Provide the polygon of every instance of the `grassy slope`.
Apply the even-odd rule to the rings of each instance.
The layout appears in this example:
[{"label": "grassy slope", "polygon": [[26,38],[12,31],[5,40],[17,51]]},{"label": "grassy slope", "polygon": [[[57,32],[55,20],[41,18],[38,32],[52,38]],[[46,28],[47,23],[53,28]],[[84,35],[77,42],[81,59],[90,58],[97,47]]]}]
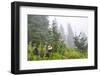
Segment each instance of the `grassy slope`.
[{"label": "grassy slope", "polygon": [[[77,49],[67,48],[63,48],[64,51],[62,52],[63,51],[58,52],[54,52],[50,53],[50,55],[51,56],[47,57],[45,55],[41,57],[42,56],[37,56],[33,54],[33,50],[34,48],[30,45],[28,45],[28,61],[37,60],[53,60],[66,59],[83,59],[88,57],[88,55],[86,51],[81,51]],[[40,51],[43,53],[45,49],[46,48],[41,48],[44,49]]]}]

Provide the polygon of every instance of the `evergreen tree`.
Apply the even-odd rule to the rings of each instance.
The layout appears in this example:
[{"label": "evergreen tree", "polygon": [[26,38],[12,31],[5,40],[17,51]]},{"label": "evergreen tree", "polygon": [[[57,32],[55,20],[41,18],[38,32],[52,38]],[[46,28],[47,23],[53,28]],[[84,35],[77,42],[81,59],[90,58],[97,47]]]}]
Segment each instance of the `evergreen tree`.
[{"label": "evergreen tree", "polygon": [[87,51],[88,45],[87,40],[87,38],[84,32],[83,34],[82,32],[78,35],[80,36],[75,36],[74,39],[75,41],[74,42],[77,48],[81,50],[82,52],[83,50]]},{"label": "evergreen tree", "polygon": [[49,22],[47,18],[47,16],[40,16],[32,15],[28,15],[28,44],[31,40],[34,45],[35,43],[37,47],[40,43],[43,43],[44,44],[47,40],[48,37],[47,36],[48,32],[47,34],[48,30],[48,28]]},{"label": "evergreen tree", "polygon": [[68,46],[71,48],[75,48],[74,39],[73,40],[74,36],[70,23],[68,25],[67,31],[68,29],[67,41]]},{"label": "evergreen tree", "polygon": [[48,40],[49,42],[53,48],[54,51],[57,51],[58,44],[60,37],[60,33],[58,33],[58,31],[57,22],[55,18],[52,22],[52,27],[50,31],[49,29],[49,33]]},{"label": "evergreen tree", "polygon": [[64,27],[63,29],[62,25],[60,25],[60,30],[59,30],[60,32],[60,36],[62,41],[66,41],[66,35],[65,37]]}]

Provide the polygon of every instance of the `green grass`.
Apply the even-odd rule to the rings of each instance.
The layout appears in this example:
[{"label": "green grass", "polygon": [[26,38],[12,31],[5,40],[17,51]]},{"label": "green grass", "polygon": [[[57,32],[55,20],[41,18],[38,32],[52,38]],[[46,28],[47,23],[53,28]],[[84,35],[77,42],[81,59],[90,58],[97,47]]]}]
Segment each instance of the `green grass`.
[{"label": "green grass", "polygon": [[[33,52],[35,47],[32,47],[31,42],[28,46],[28,61],[30,61],[37,60],[35,61],[42,60],[53,60],[66,59],[81,59],[88,58],[88,56],[87,51],[83,50],[80,50],[75,48],[71,48],[65,47],[67,48],[62,47],[64,48],[58,48],[57,50],[59,51],[56,52],[51,52],[49,55],[49,57],[46,57],[44,54],[41,58],[41,56],[34,55]],[[39,45],[39,50],[42,50],[39,52],[44,53],[46,49],[43,47],[41,49],[41,45]],[[60,49],[61,51],[58,50]],[[63,50],[61,50],[61,49],[62,49]]]}]

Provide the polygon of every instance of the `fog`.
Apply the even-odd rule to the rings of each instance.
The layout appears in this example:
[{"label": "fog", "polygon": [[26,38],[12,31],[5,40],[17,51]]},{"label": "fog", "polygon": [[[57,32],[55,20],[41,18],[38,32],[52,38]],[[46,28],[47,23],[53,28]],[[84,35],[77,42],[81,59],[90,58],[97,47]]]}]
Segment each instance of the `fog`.
[{"label": "fog", "polygon": [[57,25],[59,29],[60,25],[64,28],[64,31],[66,35],[68,32],[67,30],[68,28],[69,23],[71,27],[74,34],[79,35],[81,31],[82,32],[84,32],[87,36],[88,34],[88,17],[83,17],[75,16],[77,17],[70,16],[66,17],[68,16],[64,17],[65,16],[61,17],[63,16],[50,16],[48,17],[49,23],[51,26],[52,24],[52,20],[56,19],[56,20],[58,24],[59,25]]}]

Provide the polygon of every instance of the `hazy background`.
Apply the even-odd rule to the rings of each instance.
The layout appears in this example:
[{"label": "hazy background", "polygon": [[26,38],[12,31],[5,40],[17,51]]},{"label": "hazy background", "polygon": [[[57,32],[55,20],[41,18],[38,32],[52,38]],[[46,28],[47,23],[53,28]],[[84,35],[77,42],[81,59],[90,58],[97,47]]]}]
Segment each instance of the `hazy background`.
[{"label": "hazy background", "polygon": [[85,16],[80,17],[78,16],[74,17],[70,16],[64,16],[66,17],[62,16],[49,16],[48,18],[50,26],[52,23],[52,19],[53,21],[56,17],[56,20],[58,24],[58,26],[57,24],[58,28],[60,28],[60,24],[64,29],[65,34],[66,34],[69,32],[67,31],[68,25],[70,25],[74,34],[75,36],[75,34],[78,35],[81,33],[79,32],[84,32],[87,36],[88,34],[88,17],[83,17]]}]

